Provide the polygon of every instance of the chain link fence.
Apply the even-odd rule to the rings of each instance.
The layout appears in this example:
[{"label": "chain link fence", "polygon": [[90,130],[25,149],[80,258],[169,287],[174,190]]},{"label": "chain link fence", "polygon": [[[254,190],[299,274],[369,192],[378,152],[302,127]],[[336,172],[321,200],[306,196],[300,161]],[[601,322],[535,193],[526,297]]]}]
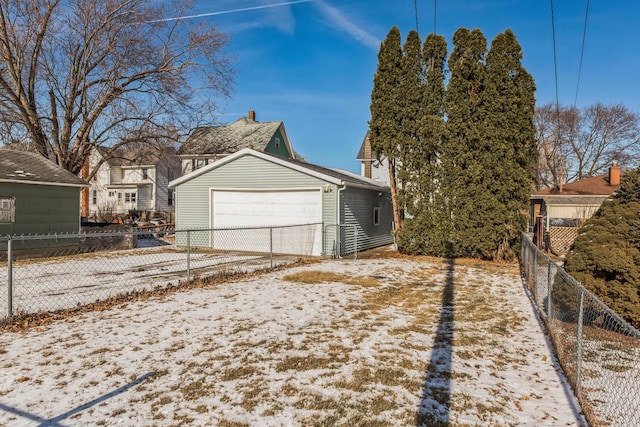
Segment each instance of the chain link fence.
[{"label": "chain link fence", "polygon": [[0,237],[0,321],[6,321],[17,315],[27,315],[75,308],[125,295],[192,283],[196,281],[269,269],[315,255],[322,242],[322,223],[295,226],[251,228],[161,231],[137,231],[121,232],[9,236]]},{"label": "chain link fence", "polygon": [[524,233],[522,238],[521,261],[524,278],[547,329],[559,361],[580,403],[589,424],[593,426],[636,426],[640,424],[640,333],[587,290],[555,262],[536,247]]}]

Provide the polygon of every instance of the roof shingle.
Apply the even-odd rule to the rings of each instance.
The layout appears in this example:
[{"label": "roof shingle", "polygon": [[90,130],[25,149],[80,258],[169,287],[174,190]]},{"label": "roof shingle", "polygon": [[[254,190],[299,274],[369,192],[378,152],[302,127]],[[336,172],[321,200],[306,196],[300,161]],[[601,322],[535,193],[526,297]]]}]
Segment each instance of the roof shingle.
[{"label": "roof shingle", "polygon": [[24,151],[18,151],[3,149],[0,152],[0,182],[16,182],[52,184],[62,184],[76,186],[86,186],[89,185],[77,176],[59,166],[48,159],[38,154]]},{"label": "roof shingle", "polygon": [[271,122],[257,122],[245,117],[243,117],[238,120],[228,125],[196,128],[180,148],[177,154],[182,155],[223,154],[229,154],[251,146],[255,149],[260,151],[264,151],[269,142],[282,123],[281,121]]}]

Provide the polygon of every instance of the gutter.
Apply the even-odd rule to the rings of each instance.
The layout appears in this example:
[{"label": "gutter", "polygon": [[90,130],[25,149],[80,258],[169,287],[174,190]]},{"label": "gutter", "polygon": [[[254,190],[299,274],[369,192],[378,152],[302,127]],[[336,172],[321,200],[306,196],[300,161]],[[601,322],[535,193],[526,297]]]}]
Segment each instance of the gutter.
[{"label": "gutter", "polygon": [[80,188],[85,187],[90,187],[90,184],[85,183],[81,184],[76,184],[56,182],[31,181],[29,180],[5,179],[4,179],[0,179],[0,183],[14,183],[21,184],[44,185],[53,186],[76,187]]}]

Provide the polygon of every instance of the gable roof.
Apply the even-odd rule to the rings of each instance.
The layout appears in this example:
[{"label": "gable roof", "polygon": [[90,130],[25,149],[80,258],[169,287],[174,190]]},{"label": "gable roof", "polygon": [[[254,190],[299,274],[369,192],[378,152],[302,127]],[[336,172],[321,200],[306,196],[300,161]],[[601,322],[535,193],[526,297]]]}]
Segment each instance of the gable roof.
[{"label": "gable roof", "polygon": [[587,178],[563,185],[562,191],[557,187],[534,191],[534,196],[556,195],[559,196],[577,196],[575,195],[587,196],[591,195],[598,196],[609,196],[619,189],[619,185],[611,185],[609,182],[609,173]]},{"label": "gable roof", "polygon": [[368,129],[365,135],[365,136],[357,154],[356,160],[362,161],[373,160],[374,160],[375,157],[372,152],[368,157],[365,153],[367,152],[367,144],[369,149],[368,151],[371,152],[370,145],[369,136],[370,132]]},{"label": "gable roof", "polygon": [[388,186],[379,182],[347,171],[319,166],[294,159],[286,158],[248,148],[245,148],[220,160],[201,168],[170,182],[168,187],[174,187],[233,161],[241,157],[249,155],[313,176],[333,184],[340,185],[378,190],[389,190]]},{"label": "gable roof", "polygon": [[[168,157],[176,155],[176,149],[170,146],[164,147],[147,146],[139,149],[131,148],[117,148],[106,161],[111,166],[130,167],[156,165]],[[97,147],[98,152],[102,157],[106,157],[109,147]]]},{"label": "gable roof", "polygon": [[286,135],[282,121],[266,122],[258,122],[247,117],[243,117],[228,125],[196,128],[180,148],[177,154],[184,155],[229,154],[250,147],[260,151],[264,151],[277,130],[282,127],[283,138],[291,155],[295,155]]},{"label": "gable roof", "polygon": [[2,149],[0,152],[0,182],[11,182],[47,185],[55,185],[85,187],[89,185],[77,176],[37,153]]}]

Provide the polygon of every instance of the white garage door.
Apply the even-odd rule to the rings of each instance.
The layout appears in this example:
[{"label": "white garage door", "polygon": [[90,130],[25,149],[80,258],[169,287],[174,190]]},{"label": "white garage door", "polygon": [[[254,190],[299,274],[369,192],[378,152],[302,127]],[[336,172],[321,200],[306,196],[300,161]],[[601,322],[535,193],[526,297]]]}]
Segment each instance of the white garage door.
[{"label": "white garage door", "polygon": [[[271,191],[246,191],[212,190],[211,198],[212,210],[211,216],[213,228],[241,228],[254,227],[255,229],[240,232],[234,231],[214,232],[212,247],[219,249],[239,250],[257,252],[268,252],[272,249],[276,253],[312,255],[320,255],[322,243],[322,194],[320,189],[306,190]],[[275,228],[271,229],[267,227],[289,226],[303,224],[318,224],[314,226]]]}]

